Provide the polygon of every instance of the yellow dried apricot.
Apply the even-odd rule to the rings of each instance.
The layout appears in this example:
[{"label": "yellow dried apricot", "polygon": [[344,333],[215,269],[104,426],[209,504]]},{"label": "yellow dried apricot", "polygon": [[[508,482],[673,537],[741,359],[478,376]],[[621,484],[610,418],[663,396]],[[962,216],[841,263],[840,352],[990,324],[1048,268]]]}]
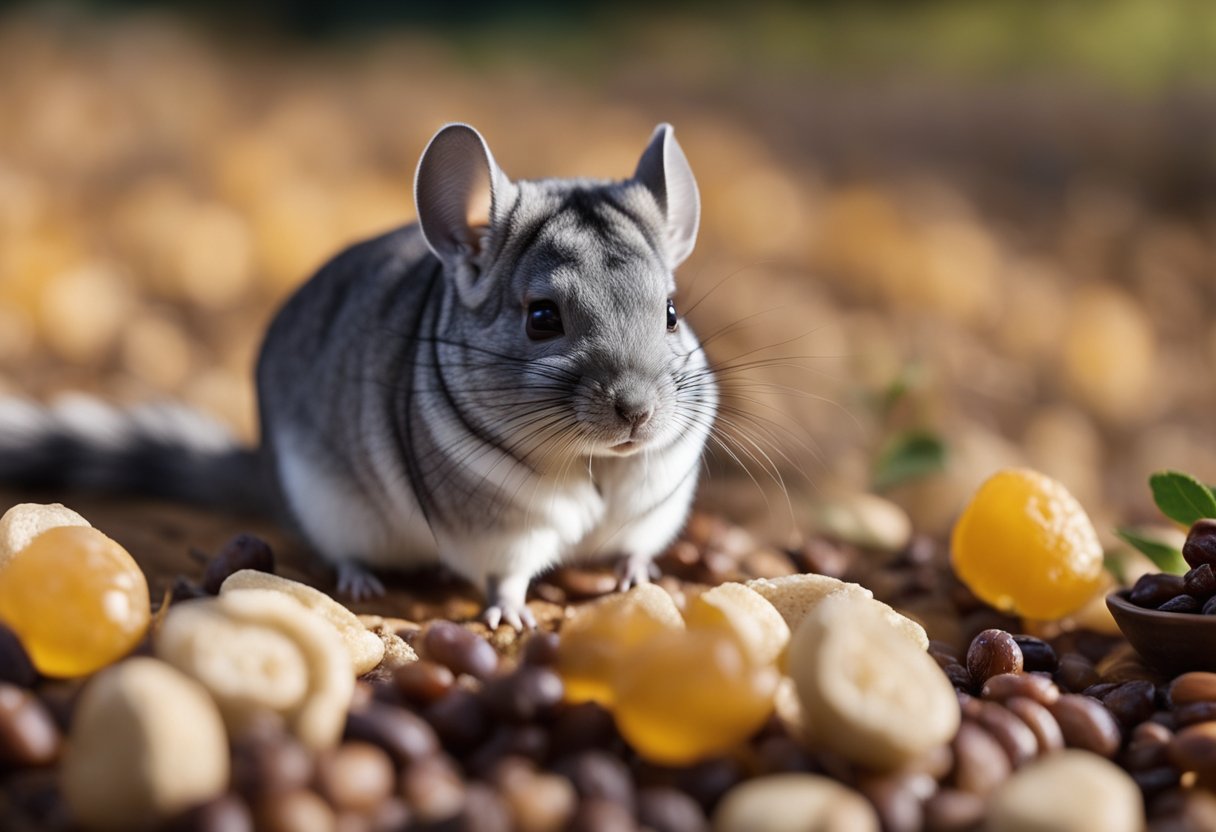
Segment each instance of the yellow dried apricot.
[{"label": "yellow dried apricot", "polygon": [[86,675],[115,661],[131,651],[146,632],[150,618],[149,592],[146,578],[127,550],[94,528],[83,526],[60,526],[43,532],[10,558],[0,571],[0,618],[18,635],[36,667],[46,676],[71,677]]},{"label": "yellow dried apricot", "polygon": [[664,631],[637,648],[620,665],[613,681],[614,711],[619,732],[636,751],[649,760],[663,765],[685,765],[730,750],[757,732],[772,713],[780,673],[770,664],[756,666],[746,657],[737,640],[724,630]]},{"label": "yellow dried apricot", "polygon": [[994,475],[977,490],[954,527],[951,544],[953,566],[959,578],[981,599],[1001,610],[1040,620],[1058,619],[1079,609],[1102,587],[1103,553],[1094,528],[1083,508],[1062,484],[1034,470],[1009,468]]}]

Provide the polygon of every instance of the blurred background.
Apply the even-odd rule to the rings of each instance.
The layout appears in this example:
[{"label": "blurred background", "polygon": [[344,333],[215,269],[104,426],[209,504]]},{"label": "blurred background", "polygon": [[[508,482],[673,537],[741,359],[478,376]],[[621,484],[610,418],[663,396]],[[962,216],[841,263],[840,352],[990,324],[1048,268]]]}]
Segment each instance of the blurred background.
[{"label": "blurred background", "polygon": [[428,137],[449,119],[476,125],[510,176],[628,176],[656,122],[671,121],[700,181],[704,212],[697,253],[681,270],[681,303],[726,374],[730,390],[722,428],[761,489],[719,449],[705,496],[752,520],[790,513],[772,482],[784,479],[797,523],[806,500],[840,489],[877,488],[908,509],[919,529],[940,534],[982,477],[1005,464],[1030,464],[1066,482],[1102,529],[1155,516],[1144,480],[1152,470],[1174,466],[1216,483],[1216,3],[1180,0],[754,3],[618,2],[287,3],[0,3],[0,393],[47,399],[68,388],[127,402],[170,397],[201,407],[253,441],[257,419],[251,371],[261,333],[278,303],[341,246],[412,220],[411,174]]}]

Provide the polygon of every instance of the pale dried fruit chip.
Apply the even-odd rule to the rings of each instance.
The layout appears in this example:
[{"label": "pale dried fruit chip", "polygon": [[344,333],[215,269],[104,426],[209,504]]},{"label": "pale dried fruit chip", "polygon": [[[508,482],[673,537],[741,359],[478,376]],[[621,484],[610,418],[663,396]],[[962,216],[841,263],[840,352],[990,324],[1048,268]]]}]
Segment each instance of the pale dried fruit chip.
[{"label": "pale dried fruit chip", "polygon": [[172,606],[155,638],[155,654],[202,682],[216,700],[231,732],[239,733],[265,710],[280,714],[299,738],[313,749],[332,746],[340,738],[354,689],[349,657],[341,639],[332,627],[293,598],[275,590],[242,589],[214,598],[187,602]]},{"label": "pale dried fruit chip", "polygon": [[726,630],[734,636],[754,664],[759,666],[775,663],[784,650],[790,638],[790,629],[781,615],[765,598],[751,588],[737,582],[728,582],[703,592],[690,602],[684,617],[689,630],[714,628]]},{"label": "pale dried fruit chip", "polygon": [[4,565],[13,555],[28,546],[38,535],[52,528],[63,526],[74,526],[91,527],[90,523],[76,512],[58,503],[49,504],[21,503],[13,506],[0,517],[0,566]]},{"label": "pale dried fruit chip", "polygon": [[949,741],[959,726],[960,713],[955,691],[934,660],[896,627],[872,600],[835,593],[821,602],[795,631],[788,650],[789,676],[794,680],[810,734],[821,745],[859,764],[879,770],[891,770]]},{"label": "pale dried fruit chip", "polygon": [[133,658],[104,670],[85,686],[74,714],[69,744],[59,779],[73,818],[85,828],[102,832],[127,832],[225,793],[229,782],[229,750],[223,722],[214,702],[202,686],[165,663],[149,658]]},{"label": "pale dried fruit chip", "polygon": [[368,630],[354,613],[324,593],[307,585],[269,573],[255,570],[240,570],[229,576],[220,587],[221,595],[238,590],[252,589],[271,590],[286,594],[317,614],[335,628],[349,653],[355,675],[361,675],[376,667],[384,657],[385,646],[380,637]]},{"label": "pale dried fruit chip", "polygon": [[764,776],[746,781],[728,791],[714,811],[711,825],[714,832],[841,832],[877,832],[880,828],[877,816],[870,803],[860,794],[836,781],[824,776],[802,773],[789,773]]},{"label": "pale dried fruit chip", "polygon": [[1096,754],[1076,749],[1065,749],[1049,755],[1022,768],[996,790],[991,800],[985,829],[994,832],[1019,832],[1032,829],[1047,832],[1138,832],[1146,827],[1140,790],[1135,781],[1118,766]]}]

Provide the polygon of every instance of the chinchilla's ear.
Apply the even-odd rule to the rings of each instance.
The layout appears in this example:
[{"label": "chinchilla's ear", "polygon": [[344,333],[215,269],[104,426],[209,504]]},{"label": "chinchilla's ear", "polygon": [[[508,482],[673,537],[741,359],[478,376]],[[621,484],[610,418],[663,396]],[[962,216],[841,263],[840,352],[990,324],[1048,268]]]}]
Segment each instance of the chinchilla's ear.
[{"label": "chinchilla's ear", "polygon": [[666,237],[671,268],[675,268],[690,255],[695,245],[700,213],[699,191],[687,159],[675,137],[671,125],[664,123],[656,128],[647,147],[643,153],[634,174],[634,180],[644,185],[654,196],[666,217]]},{"label": "chinchilla's ear", "polygon": [[415,178],[415,203],[420,227],[430,249],[442,261],[449,276],[454,279],[461,301],[468,306],[478,306],[489,293],[489,281],[481,279],[484,266],[485,226],[493,227],[505,205],[510,205],[515,186],[496,164],[486,142],[476,130],[466,124],[454,123],[445,126],[435,134],[421,156]]}]

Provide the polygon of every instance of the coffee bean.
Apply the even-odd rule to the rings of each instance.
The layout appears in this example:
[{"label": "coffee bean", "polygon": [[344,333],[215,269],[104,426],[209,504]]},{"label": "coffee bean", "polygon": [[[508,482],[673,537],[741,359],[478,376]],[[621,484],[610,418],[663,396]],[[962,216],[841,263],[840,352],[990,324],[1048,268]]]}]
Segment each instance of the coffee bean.
[{"label": "coffee bean", "polygon": [[986,800],[979,795],[956,789],[945,788],[940,790],[926,800],[924,805],[925,829],[929,832],[970,832],[977,829],[984,815],[986,807]]},{"label": "coffee bean", "polygon": [[1168,689],[1168,697],[1171,704],[1177,707],[1197,702],[1216,701],[1216,673],[1196,671],[1182,674],[1173,680]]},{"label": "coffee bean", "polygon": [[790,772],[810,772],[814,770],[813,763],[809,754],[800,742],[788,736],[772,736],[761,740],[755,747],[757,765],[760,773],[764,774]]},{"label": "coffee bean", "polygon": [[377,746],[358,741],[345,743],[321,755],[317,762],[317,783],[321,794],[327,798],[332,805],[340,810],[367,811],[393,793],[396,779],[394,768],[387,754]]},{"label": "coffee bean", "polygon": [[0,683],[6,683],[25,688],[33,687],[38,678],[38,674],[19,638],[10,628],[0,622]]},{"label": "coffee bean", "polygon": [[1189,726],[1179,731],[1171,741],[1168,750],[1169,760],[1182,771],[1195,771],[1203,777],[1211,777],[1216,774],[1216,722],[1207,722]]},{"label": "coffee bean", "polygon": [[886,832],[919,832],[923,827],[924,820],[921,799],[907,777],[893,776],[864,778],[858,785],[860,792],[869,800],[878,815],[882,829]]},{"label": "coffee bean", "polygon": [[1015,696],[1007,699],[1002,704],[1025,724],[1035,736],[1038,754],[1046,754],[1064,748],[1064,740],[1058,723],[1046,706],[1028,697]]},{"label": "coffee bean", "polygon": [[1142,680],[1126,682],[1116,687],[1101,698],[1102,702],[1123,727],[1129,730],[1152,716],[1155,711],[1156,686],[1151,682]]},{"label": "coffee bean", "polygon": [[1181,576],[1164,573],[1151,573],[1141,576],[1135,583],[1128,596],[1130,602],[1141,607],[1155,609],[1165,602],[1185,591],[1185,582]]},{"label": "coffee bean", "polygon": [[611,570],[576,567],[560,567],[547,574],[544,579],[561,589],[571,599],[577,600],[595,598],[611,593],[617,588],[617,579]]},{"label": "coffee bean", "polygon": [[465,673],[483,680],[491,677],[498,666],[498,657],[493,647],[483,638],[456,623],[444,620],[436,620],[426,627],[420,642],[421,652],[426,658],[444,665],[457,674]]},{"label": "coffee bean", "polygon": [[1020,648],[1012,635],[1005,631],[997,629],[988,629],[975,636],[968,649],[966,664],[974,685],[981,686],[989,678],[995,675],[1008,673],[1019,674],[1023,668],[1023,657]]},{"label": "coffee bean", "polygon": [[1216,596],[1212,597],[1204,605],[1201,611],[1201,614],[1206,615],[1212,615],[1216,614]]},{"label": "coffee bean", "polygon": [[512,832],[513,827],[511,813],[503,799],[492,789],[482,783],[472,782],[466,787],[462,809],[453,817],[428,827],[433,832]]},{"label": "coffee bean", "polygon": [[560,639],[556,633],[546,632],[535,632],[526,639],[521,655],[521,661],[525,664],[536,666],[552,666],[556,660]]},{"label": "coffee bean", "polygon": [[1011,711],[999,704],[991,702],[984,702],[979,714],[978,723],[996,739],[1007,755],[1012,766],[1016,768],[1036,757],[1039,749],[1039,744],[1035,734],[1027,724]]},{"label": "coffee bean", "polygon": [[1058,722],[1066,745],[1086,750],[1109,758],[1114,756],[1121,744],[1121,733],[1118,723],[1108,710],[1098,701],[1079,694],[1064,694],[1050,708],[1052,714]]},{"label": "coffee bean", "polygon": [[442,755],[436,755],[414,762],[402,772],[400,783],[401,793],[416,820],[423,823],[434,823],[455,817],[464,805],[465,785],[457,767],[450,759]]},{"label": "coffee bean", "polygon": [[1184,585],[1186,593],[1201,601],[1205,601],[1216,594],[1216,571],[1211,563],[1204,563],[1199,566],[1191,569],[1184,576]]},{"label": "coffee bean", "polygon": [[607,800],[600,798],[585,800],[581,803],[567,827],[567,832],[636,832],[637,826],[630,811],[619,805]]},{"label": "coffee bean", "polygon": [[673,788],[661,787],[648,787],[638,792],[638,819],[642,826],[657,832],[708,832],[709,824],[700,806],[690,797],[684,793]]},{"label": "coffee bean", "polygon": [[490,780],[495,784],[506,801],[517,828],[522,832],[559,832],[564,828],[577,807],[578,800],[573,785],[565,778],[551,773],[537,773],[530,762],[517,758],[507,758],[499,763],[490,775]]},{"label": "coffee bean", "polygon": [[1113,681],[1106,681],[1092,685],[1080,692],[1084,695],[1093,698],[1101,700],[1109,693],[1116,689],[1122,683]]},{"label": "coffee bean", "polygon": [[464,760],[464,766],[469,773],[478,776],[490,771],[506,758],[522,758],[534,762],[539,762],[547,758],[549,753],[549,734],[539,725],[517,725],[503,724],[494,729],[491,736]]},{"label": "coffee bean", "polygon": [[1119,759],[1121,765],[1129,771],[1141,771],[1167,764],[1169,759],[1167,753],[1169,742],[1133,737]]},{"label": "coffee bean", "polygon": [[1175,709],[1173,716],[1178,727],[1184,727],[1203,722],[1216,721],[1216,702],[1208,701],[1194,702]]},{"label": "coffee bean", "polygon": [[1183,556],[1190,567],[1197,567],[1205,563],[1216,566],[1216,519],[1207,518],[1199,520],[1192,525],[1182,549]]},{"label": "coffee bean", "polygon": [[446,695],[433,703],[423,711],[423,716],[439,736],[445,748],[459,754],[476,746],[487,734],[490,728],[490,719],[484,703],[477,694],[456,686]]},{"label": "coffee bean", "polygon": [[311,782],[314,771],[314,761],[307,749],[292,737],[281,734],[276,736],[245,736],[234,741],[231,748],[233,787],[253,804],[262,796],[293,791],[305,788]]},{"label": "coffee bean", "polygon": [[393,673],[393,680],[398,691],[410,702],[420,705],[427,705],[439,699],[449,691],[455,682],[455,676],[449,668],[434,661],[420,660],[402,666]]},{"label": "coffee bean", "polygon": [[412,817],[408,806],[405,801],[397,797],[392,797],[380,803],[366,814],[366,818],[370,832],[403,832],[410,827]]},{"label": "coffee bean", "polygon": [[209,560],[205,568],[201,589],[212,595],[218,594],[224,581],[235,572],[247,569],[273,573],[275,569],[273,552],[266,542],[251,534],[239,534],[224,544],[216,556]]},{"label": "coffee bean", "polygon": [[1132,778],[1140,788],[1146,799],[1149,799],[1179,785],[1180,779],[1180,772],[1171,766],[1167,765],[1132,772]]},{"label": "coffee bean", "polygon": [[1172,740],[1174,732],[1154,721],[1146,721],[1136,726],[1131,736],[1132,742],[1154,742],[1166,744]]},{"label": "coffee bean", "polygon": [[596,702],[586,702],[562,707],[552,724],[552,752],[555,757],[567,756],[584,750],[607,747],[613,742],[617,735],[615,724],[612,714]]},{"label": "coffee bean", "polygon": [[167,821],[159,828],[161,832],[253,832],[254,828],[253,816],[247,804],[238,796],[231,794],[226,794],[197,806]]},{"label": "coffee bean", "polygon": [[1099,676],[1092,662],[1078,653],[1068,653],[1061,657],[1054,679],[1059,686],[1069,692],[1079,692],[1100,681]]},{"label": "coffee bean", "polygon": [[946,676],[954,687],[959,690],[970,690],[972,683],[972,675],[963,665],[956,663],[945,668]]},{"label": "coffee bean", "polygon": [[261,832],[333,832],[336,825],[335,814],[322,798],[312,791],[300,789],[266,795],[255,807],[256,828]]},{"label": "coffee bean", "polygon": [[0,683],[0,762],[20,767],[41,766],[51,764],[58,758],[62,744],[61,734],[49,710],[29,691],[12,684]]},{"label": "coffee bean", "polygon": [[981,694],[982,699],[1001,702],[1015,696],[1025,697],[1048,706],[1059,698],[1060,693],[1055,683],[1049,678],[1040,674],[1024,673],[1022,674],[1003,674],[991,677],[984,684]]},{"label": "coffee bean", "polygon": [[1058,665],[1058,658],[1053,647],[1045,641],[1028,635],[1015,635],[1013,638],[1021,650],[1023,658],[1023,670],[1027,672],[1041,671],[1053,674]]},{"label": "coffee bean", "polygon": [[692,766],[677,770],[675,786],[695,799],[709,815],[724,794],[746,777],[746,773],[738,762],[731,759],[720,758],[703,761]]},{"label": "coffee bean", "polygon": [[1010,760],[1003,748],[991,734],[973,722],[964,721],[961,725],[952,743],[955,760],[953,783],[957,788],[979,795],[987,795],[1008,778],[1011,772]]},{"label": "coffee bean", "polygon": [[523,665],[508,675],[494,678],[486,682],[482,694],[491,713],[501,719],[519,722],[527,722],[550,715],[563,698],[564,690],[561,678],[549,668]]},{"label": "coffee bean", "polygon": [[600,799],[614,803],[626,809],[630,816],[634,814],[636,799],[632,779],[628,769],[620,759],[604,751],[594,750],[580,753],[560,759],[551,766],[552,770],[570,780],[582,800]]},{"label": "coffee bean", "polygon": [[1158,611],[1176,613],[1193,614],[1198,613],[1202,610],[1202,605],[1198,599],[1186,594],[1181,594],[1163,603],[1157,607]]},{"label": "coffee bean", "polygon": [[371,743],[388,753],[396,764],[403,765],[436,753],[439,748],[439,741],[435,731],[428,722],[407,709],[377,703],[373,703],[360,710],[352,711],[348,716],[345,732],[345,739]]}]

